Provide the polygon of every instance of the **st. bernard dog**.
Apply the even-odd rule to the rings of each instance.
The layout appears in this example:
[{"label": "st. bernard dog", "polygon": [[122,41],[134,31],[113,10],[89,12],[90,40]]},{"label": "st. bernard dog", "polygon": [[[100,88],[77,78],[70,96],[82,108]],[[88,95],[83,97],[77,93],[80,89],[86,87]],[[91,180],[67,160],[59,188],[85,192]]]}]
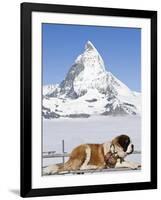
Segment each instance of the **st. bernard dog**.
[{"label": "st. bernard dog", "polygon": [[130,137],[126,135],[120,135],[115,138],[111,141],[106,142],[102,144],[82,144],[73,149],[73,150],[70,155],[68,161],[63,164],[59,164],[51,165],[43,169],[43,175],[60,173],[66,171],[80,170],[93,169],[101,169],[114,167],[117,168],[127,167],[126,168],[136,169],[140,167],[140,164],[132,162],[126,161],[124,159],[127,155],[132,153],[134,150],[134,146],[131,142]]}]

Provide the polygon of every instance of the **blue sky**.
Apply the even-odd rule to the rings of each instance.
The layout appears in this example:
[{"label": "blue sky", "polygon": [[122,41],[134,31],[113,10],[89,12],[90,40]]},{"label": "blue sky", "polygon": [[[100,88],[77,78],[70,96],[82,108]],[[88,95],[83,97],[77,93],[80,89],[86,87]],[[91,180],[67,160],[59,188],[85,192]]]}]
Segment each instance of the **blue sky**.
[{"label": "blue sky", "polygon": [[107,71],[111,72],[131,89],[137,91],[141,91],[141,35],[141,29],[129,28],[122,28],[90,26],[71,25],[49,24],[43,24],[43,39],[42,37],[43,44],[42,48],[43,58],[43,85],[50,84],[60,83],[64,79],[66,74],[73,63],[77,56],[81,54],[84,50],[85,43],[89,40],[92,42],[102,57],[104,61]]}]

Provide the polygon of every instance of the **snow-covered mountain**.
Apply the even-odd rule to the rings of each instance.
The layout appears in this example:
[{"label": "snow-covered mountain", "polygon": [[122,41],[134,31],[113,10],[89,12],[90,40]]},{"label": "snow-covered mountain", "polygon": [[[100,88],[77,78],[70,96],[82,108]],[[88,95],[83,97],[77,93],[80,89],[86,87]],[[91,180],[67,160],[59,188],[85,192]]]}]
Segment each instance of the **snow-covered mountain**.
[{"label": "snow-covered mountain", "polygon": [[44,86],[43,89],[43,114],[44,118],[72,117],[88,117],[92,115],[124,115],[128,114],[133,115],[139,114],[141,111],[141,94],[130,90],[126,85],[119,80],[110,72],[106,71],[103,59],[97,50],[89,40],[85,45],[85,49],[83,53],[77,57],[74,63],[69,70],[64,80],[60,84]]},{"label": "snow-covered mountain", "polygon": [[54,84],[56,85],[44,85],[43,88],[43,96],[49,95],[48,96],[54,92],[59,86],[59,84]]}]

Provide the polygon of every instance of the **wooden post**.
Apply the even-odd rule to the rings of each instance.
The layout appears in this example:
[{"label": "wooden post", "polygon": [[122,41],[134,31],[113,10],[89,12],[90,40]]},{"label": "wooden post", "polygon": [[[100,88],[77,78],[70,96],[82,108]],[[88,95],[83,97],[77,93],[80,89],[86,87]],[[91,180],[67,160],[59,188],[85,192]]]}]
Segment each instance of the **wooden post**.
[{"label": "wooden post", "polygon": [[65,163],[65,159],[64,154],[65,153],[64,148],[64,140],[62,140],[62,154],[63,154],[62,158],[63,164]]}]

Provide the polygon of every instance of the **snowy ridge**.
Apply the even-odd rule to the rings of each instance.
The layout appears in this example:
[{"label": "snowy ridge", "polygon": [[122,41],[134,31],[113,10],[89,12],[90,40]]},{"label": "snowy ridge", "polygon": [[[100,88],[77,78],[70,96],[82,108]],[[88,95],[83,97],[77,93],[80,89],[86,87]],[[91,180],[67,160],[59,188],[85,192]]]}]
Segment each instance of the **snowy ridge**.
[{"label": "snowy ridge", "polygon": [[56,89],[57,88],[59,87],[59,84],[55,84],[57,85],[44,85],[43,88],[43,96],[52,94]]},{"label": "snowy ridge", "polygon": [[77,57],[74,63],[69,70],[64,80],[60,84],[44,86],[43,89],[43,114],[44,118],[48,118],[69,117],[88,117],[92,115],[126,115],[128,114],[133,115],[140,114],[141,110],[141,94],[130,90],[126,85],[119,80],[110,72],[106,71],[103,59],[94,46],[89,40],[85,45],[85,49],[83,53]]}]

